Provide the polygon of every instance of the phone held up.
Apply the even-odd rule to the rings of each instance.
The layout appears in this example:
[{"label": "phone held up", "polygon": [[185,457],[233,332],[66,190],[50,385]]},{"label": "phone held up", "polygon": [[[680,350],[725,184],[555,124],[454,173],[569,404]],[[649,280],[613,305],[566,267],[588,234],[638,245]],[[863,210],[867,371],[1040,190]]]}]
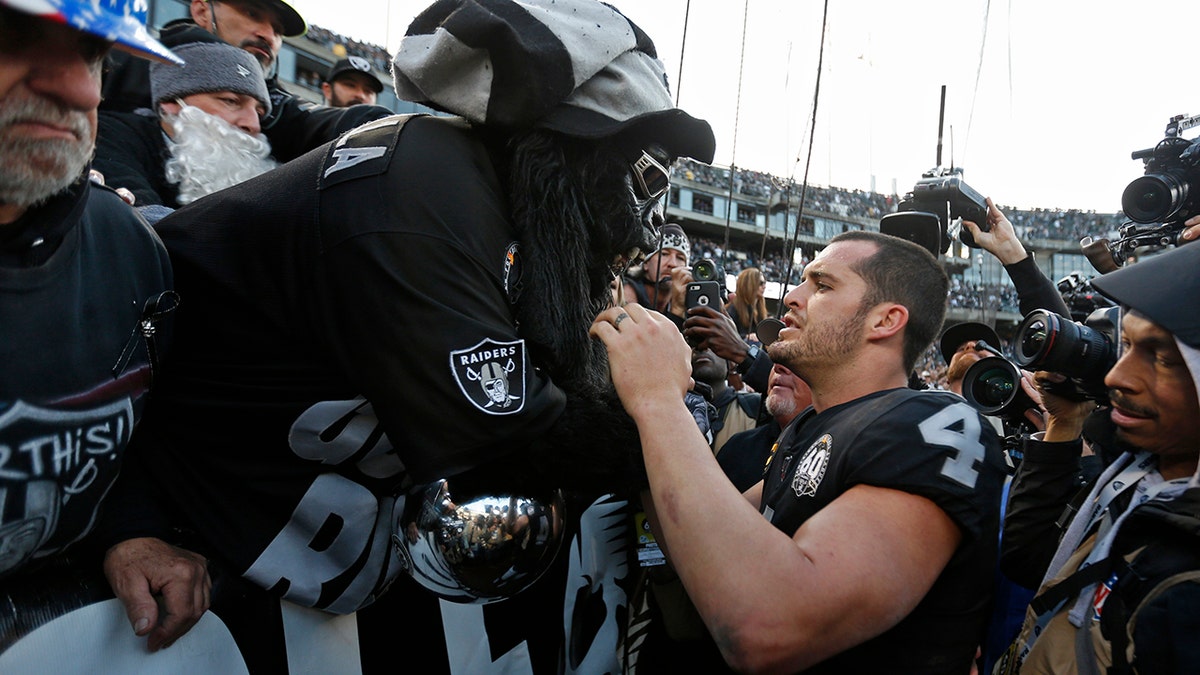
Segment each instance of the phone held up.
[{"label": "phone held up", "polygon": [[720,284],[715,281],[695,281],[687,284],[686,288],[685,301],[687,310],[699,306],[707,306],[719,311],[723,311],[720,289]]}]

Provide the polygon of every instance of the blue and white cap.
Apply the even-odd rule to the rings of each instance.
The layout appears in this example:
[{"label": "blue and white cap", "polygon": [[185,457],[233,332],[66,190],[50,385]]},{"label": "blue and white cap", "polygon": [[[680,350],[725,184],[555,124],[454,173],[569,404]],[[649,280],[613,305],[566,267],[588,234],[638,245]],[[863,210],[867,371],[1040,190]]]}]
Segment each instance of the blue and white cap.
[{"label": "blue and white cap", "polygon": [[148,5],[147,0],[0,0],[0,4],[17,11],[61,23],[113,43],[118,48],[151,60],[180,65],[184,62],[152,36],[146,28]]}]

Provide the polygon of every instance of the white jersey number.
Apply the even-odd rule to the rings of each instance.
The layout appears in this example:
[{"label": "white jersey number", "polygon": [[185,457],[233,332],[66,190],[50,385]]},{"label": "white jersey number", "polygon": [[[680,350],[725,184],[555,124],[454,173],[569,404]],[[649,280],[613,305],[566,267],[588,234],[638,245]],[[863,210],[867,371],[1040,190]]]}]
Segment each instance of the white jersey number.
[{"label": "white jersey number", "polygon": [[965,403],[956,403],[945,408],[921,423],[919,428],[926,443],[951,448],[954,452],[946,460],[941,469],[943,475],[969,488],[974,488],[979,472],[975,467],[976,462],[982,463],[985,456],[985,447],[979,440],[981,426],[977,412]]}]

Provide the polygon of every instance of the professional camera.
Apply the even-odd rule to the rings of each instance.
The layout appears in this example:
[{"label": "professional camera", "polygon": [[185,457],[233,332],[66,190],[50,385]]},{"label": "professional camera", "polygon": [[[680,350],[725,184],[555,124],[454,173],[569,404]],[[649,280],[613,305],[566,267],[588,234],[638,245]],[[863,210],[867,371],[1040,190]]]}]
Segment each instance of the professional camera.
[{"label": "professional camera", "polygon": [[970,366],[964,375],[962,386],[962,395],[972,407],[984,414],[1024,422],[1024,411],[1038,407],[1021,387],[1021,374],[1018,368],[1003,356],[989,356],[981,359]]},{"label": "professional camera", "polygon": [[1163,139],[1152,148],[1131,152],[1131,158],[1144,160],[1145,174],[1131,182],[1124,190],[1121,200],[1123,213],[1132,221],[1120,227],[1118,240],[1114,242],[1088,237],[1081,242],[1084,252],[1099,272],[1107,273],[1124,265],[1128,255],[1140,246],[1173,246],[1178,244],[1184,221],[1200,211],[1200,146],[1195,141],[1182,138],[1180,133],[1200,124],[1200,117],[1179,115],[1169,118]]},{"label": "professional camera", "polygon": [[[998,355],[983,358],[971,365],[964,375],[961,392],[968,404],[984,415],[995,417],[1001,421],[1003,429],[1002,448],[1010,471],[1014,470],[1022,460],[1024,439],[1028,434],[1038,430],[1026,413],[1030,410],[1038,411],[1038,406],[1021,387],[1021,374],[1019,369],[1005,357]],[[976,345],[976,349],[993,350],[989,348]]]},{"label": "professional camera", "polygon": [[1092,286],[1091,279],[1085,278],[1081,272],[1075,270],[1057,282],[1058,291],[1071,313],[1071,319],[1080,322],[1085,321],[1096,309],[1115,307],[1114,303],[1100,293]]},{"label": "professional camera", "polygon": [[[964,182],[961,175],[953,170],[934,169],[925,173],[922,178],[898,205],[898,212],[883,217],[880,222],[880,229],[883,233],[909,239],[931,251],[935,256],[948,252],[952,240],[949,228],[954,219],[970,220],[975,223],[985,232],[990,228],[987,222],[987,205],[984,197]],[[969,230],[961,229],[958,236],[964,245],[979,248]]]},{"label": "professional camera", "polygon": [[1131,158],[1144,160],[1145,175],[1131,182],[1122,194],[1122,209],[1126,216],[1135,223],[1166,223],[1185,220],[1196,212],[1200,204],[1200,150],[1191,150],[1193,142],[1179,136],[1181,132],[1200,123],[1200,116],[1188,118],[1180,115],[1171,118],[1166,126],[1165,137],[1153,148],[1132,152]]},{"label": "professional camera", "polygon": [[714,284],[722,305],[728,301],[728,291],[726,283],[726,275],[722,266],[714,260],[705,258],[697,261],[691,266],[692,277],[695,282],[710,282]]},{"label": "professional camera", "polygon": [[1102,380],[1116,362],[1119,339],[1119,306],[1096,309],[1081,323],[1069,320],[1047,310],[1035,310],[1026,315],[1017,328],[1014,339],[1014,359],[1019,366],[1028,370],[1041,370],[1059,373],[1069,378],[1065,387],[1053,387],[1052,392],[1076,400],[1107,401],[1107,389]]},{"label": "professional camera", "polygon": [[724,285],[725,281],[725,274],[723,269],[720,264],[713,260],[708,258],[698,260],[692,267],[692,276],[695,281],[716,281]]}]

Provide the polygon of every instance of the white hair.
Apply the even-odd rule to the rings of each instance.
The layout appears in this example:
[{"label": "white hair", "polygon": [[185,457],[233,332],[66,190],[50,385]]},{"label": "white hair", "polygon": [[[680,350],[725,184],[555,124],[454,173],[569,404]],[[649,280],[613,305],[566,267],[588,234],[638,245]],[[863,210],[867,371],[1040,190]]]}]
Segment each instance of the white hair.
[{"label": "white hair", "polygon": [[69,128],[74,135],[74,139],[43,139],[13,134],[0,134],[0,204],[10,204],[22,207],[34,207],[64,190],[81,176],[93,153],[92,124],[85,112],[69,109],[37,95],[11,94],[0,100],[0,130],[19,123],[34,120],[57,124]]},{"label": "white hair", "polygon": [[178,202],[182,206],[208,194],[246,181],[279,165],[270,155],[270,144],[262,134],[252,135],[237,128],[220,118],[193,106],[177,101],[181,109],[176,115],[163,114],[162,118],[172,129],[171,155],[165,162],[165,177],[170,182],[179,184]]},{"label": "white hair", "polygon": [[781,394],[776,394],[776,388],[772,387],[765,398],[765,406],[769,414],[775,417],[792,417],[798,413],[796,401],[793,394],[785,396]]}]

